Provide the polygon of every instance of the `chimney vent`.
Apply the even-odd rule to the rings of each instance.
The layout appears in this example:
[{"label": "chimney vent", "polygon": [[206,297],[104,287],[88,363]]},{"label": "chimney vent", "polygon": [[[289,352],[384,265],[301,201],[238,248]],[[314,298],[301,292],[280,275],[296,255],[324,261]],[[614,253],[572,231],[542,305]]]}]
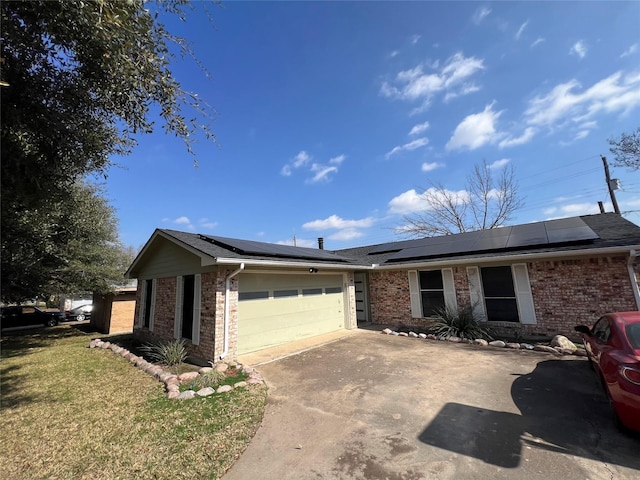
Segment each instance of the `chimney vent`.
[{"label": "chimney vent", "polygon": [[324,248],[324,241],[323,237],[318,237],[318,248],[321,250],[325,249]]}]

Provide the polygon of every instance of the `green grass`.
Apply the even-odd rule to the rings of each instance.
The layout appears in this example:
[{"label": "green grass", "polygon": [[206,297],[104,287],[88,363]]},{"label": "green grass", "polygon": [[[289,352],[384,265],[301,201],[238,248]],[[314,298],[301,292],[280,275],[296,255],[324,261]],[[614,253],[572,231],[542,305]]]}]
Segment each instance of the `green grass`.
[{"label": "green grass", "polygon": [[0,468],[3,478],[17,479],[144,479],[219,478],[233,463],[255,433],[261,421],[266,400],[266,390],[264,386],[236,389],[229,393],[183,401],[167,400],[161,384],[109,350],[85,348],[92,336],[68,326],[61,326],[38,332],[2,338],[0,357],[0,432],[3,446],[0,455]]}]

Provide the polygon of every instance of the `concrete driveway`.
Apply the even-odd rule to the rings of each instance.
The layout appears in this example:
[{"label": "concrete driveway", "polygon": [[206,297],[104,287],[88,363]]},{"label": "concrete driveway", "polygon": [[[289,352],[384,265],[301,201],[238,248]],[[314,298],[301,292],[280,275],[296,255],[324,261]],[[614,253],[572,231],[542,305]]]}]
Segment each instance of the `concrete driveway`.
[{"label": "concrete driveway", "polygon": [[361,329],[347,338],[258,367],[269,385],[269,401],[261,428],[234,467],[225,475],[224,480],[342,479],[393,480],[435,479],[636,479],[640,478],[640,439],[617,431],[608,415],[606,400],[585,359],[382,335]]}]

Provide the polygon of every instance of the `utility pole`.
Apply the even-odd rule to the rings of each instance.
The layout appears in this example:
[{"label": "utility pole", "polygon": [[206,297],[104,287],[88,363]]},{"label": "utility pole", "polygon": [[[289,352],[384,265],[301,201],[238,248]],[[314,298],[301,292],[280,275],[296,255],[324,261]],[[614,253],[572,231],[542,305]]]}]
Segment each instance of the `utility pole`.
[{"label": "utility pole", "polygon": [[606,180],[614,210],[615,213],[620,214],[619,207],[615,195],[610,176],[608,164],[605,156],[601,155],[601,158],[603,162],[605,173]]}]

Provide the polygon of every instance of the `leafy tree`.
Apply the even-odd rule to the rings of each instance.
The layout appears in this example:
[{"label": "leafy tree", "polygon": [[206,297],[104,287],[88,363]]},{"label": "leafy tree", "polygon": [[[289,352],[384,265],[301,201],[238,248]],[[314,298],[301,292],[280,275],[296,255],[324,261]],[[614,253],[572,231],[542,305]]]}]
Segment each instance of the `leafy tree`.
[{"label": "leafy tree", "polygon": [[[184,20],[190,5],[186,0],[157,0],[153,13],[142,0],[49,1],[4,1],[0,2],[2,28],[0,35],[1,167],[2,299],[35,296],[51,286],[54,276],[61,282],[60,261],[70,262],[64,241],[78,242],[87,238],[69,236],[64,222],[76,225],[82,220],[72,217],[97,213],[99,209],[76,213],[68,206],[69,196],[77,201],[78,181],[90,174],[106,175],[113,156],[127,154],[135,145],[136,135],[153,131],[152,112],[159,111],[164,130],[184,140],[188,152],[194,155],[193,146],[198,133],[215,142],[208,121],[214,112],[195,95],[185,91],[174,77],[169,67],[176,55],[191,55],[189,44],[170,34],[159,20],[162,15],[174,15]],[[33,279],[23,284],[19,276],[27,274]],[[76,244],[76,252],[90,251]],[[91,199],[101,193],[93,191]]]},{"label": "leafy tree", "polygon": [[500,227],[510,220],[514,212],[523,206],[523,202],[519,197],[513,166],[509,166],[503,169],[497,179],[495,178],[490,167],[484,162],[480,165],[475,165],[472,173],[468,177],[465,191],[452,191],[447,189],[440,183],[435,183],[429,188],[423,191],[422,198],[427,206],[423,211],[402,217],[405,224],[396,229],[400,234],[411,237],[427,237],[452,234]]},{"label": "leafy tree", "polygon": [[614,156],[614,165],[629,168],[635,170],[640,170],[640,127],[638,127],[635,132],[629,133],[631,134],[622,133],[619,138],[613,138],[609,139],[610,149]]},{"label": "leafy tree", "polygon": [[71,185],[66,195],[48,203],[45,209],[27,211],[22,215],[9,217],[11,221],[16,220],[17,224],[7,224],[9,232],[3,232],[2,269],[2,301],[18,301],[35,296],[47,296],[60,293],[79,293],[87,291],[108,292],[116,285],[123,285],[125,270],[133,259],[133,252],[118,241],[117,221],[114,210],[105,199],[99,187],[85,182]]}]

